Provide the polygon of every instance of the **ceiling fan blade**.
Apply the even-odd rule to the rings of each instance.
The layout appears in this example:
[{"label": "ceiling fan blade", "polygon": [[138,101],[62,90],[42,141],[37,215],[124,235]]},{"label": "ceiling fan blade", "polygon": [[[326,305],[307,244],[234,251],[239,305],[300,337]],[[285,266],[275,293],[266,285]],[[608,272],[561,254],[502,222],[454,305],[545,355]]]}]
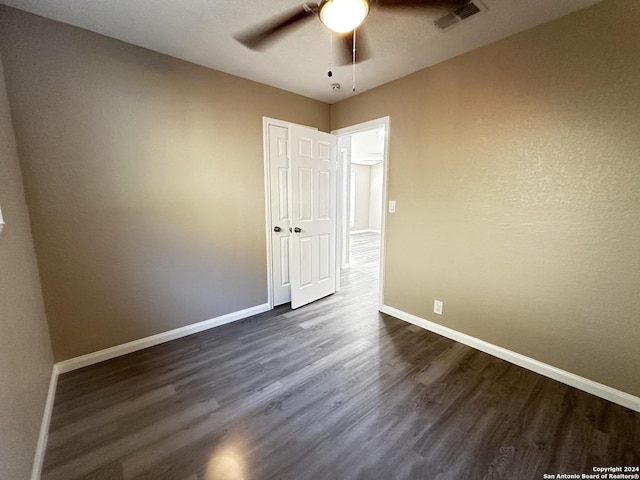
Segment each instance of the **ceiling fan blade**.
[{"label": "ceiling fan blade", "polygon": [[255,50],[259,50],[265,48],[268,44],[277,39],[294,28],[301,26],[307,20],[316,17],[318,12],[317,5],[310,5],[304,4],[304,5],[288,11],[271,20],[258,25],[234,36],[236,40],[248,48]]},{"label": "ceiling fan blade", "polygon": [[[349,65],[353,63],[353,42],[354,40],[353,31],[340,35],[338,42],[338,56],[337,63],[340,65]],[[366,40],[366,35],[363,35],[363,28],[359,27],[356,31],[356,63],[360,63],[370,58],[370,52]]]},{"label": "ceiling fan blade", "polygon": [[375,5],[381,8],[424,7],[460,7],[468,3],[471,0],[376,0]]}]

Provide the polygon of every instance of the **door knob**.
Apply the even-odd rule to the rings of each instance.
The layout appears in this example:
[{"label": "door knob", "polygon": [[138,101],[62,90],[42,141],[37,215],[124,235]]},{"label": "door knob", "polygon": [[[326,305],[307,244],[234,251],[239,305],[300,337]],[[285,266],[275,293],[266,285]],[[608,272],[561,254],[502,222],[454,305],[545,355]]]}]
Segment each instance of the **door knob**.
[{"label": "door knob", "polygon": [[295,227],[294,230],[295,233],[299,233],[301,232],[301,228],[297,227]]},{"label": "door knob", "polygon": [[276,226],[273,228],[274,232],[280,232],[282,230],[281,227],[277,226]]}]

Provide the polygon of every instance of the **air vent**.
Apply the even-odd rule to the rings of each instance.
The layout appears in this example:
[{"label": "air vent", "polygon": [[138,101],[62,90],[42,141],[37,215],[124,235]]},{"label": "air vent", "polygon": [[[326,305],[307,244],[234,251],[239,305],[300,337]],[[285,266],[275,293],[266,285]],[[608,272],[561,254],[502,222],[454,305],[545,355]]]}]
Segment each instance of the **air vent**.
[{"label": "air vent", "polygon": [[460,23],[474,16],[487,10],[485,6],[479,0],[474,0],[433,22],[435,26],[442,31],[447,30]]}]

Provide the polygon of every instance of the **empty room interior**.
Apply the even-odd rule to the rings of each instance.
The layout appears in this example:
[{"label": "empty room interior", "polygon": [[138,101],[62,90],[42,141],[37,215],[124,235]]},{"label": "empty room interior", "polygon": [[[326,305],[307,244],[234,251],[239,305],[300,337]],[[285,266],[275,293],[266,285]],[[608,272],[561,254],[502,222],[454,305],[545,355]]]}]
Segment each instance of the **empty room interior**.
[{"label": "empty room interior", "polygon": [[351,1],[364,11],[362,23],[340,35],[329,22],[333,1],[303,4],[291,0],[99,2],[0,0],[0,478],[4,480],[211,480],[640,478],[640,2],[633,0]]}]

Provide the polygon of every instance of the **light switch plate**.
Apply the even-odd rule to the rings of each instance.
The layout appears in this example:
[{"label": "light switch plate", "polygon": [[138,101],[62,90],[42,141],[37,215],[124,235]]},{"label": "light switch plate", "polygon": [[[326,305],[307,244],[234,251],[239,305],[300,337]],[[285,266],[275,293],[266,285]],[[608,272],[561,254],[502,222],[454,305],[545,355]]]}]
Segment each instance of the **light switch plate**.
[{"label": "light switch plate", "polygon": [[388,212],[391,213],[395,213],[396,211],[396,201],[390,199],[388,207]]}]

